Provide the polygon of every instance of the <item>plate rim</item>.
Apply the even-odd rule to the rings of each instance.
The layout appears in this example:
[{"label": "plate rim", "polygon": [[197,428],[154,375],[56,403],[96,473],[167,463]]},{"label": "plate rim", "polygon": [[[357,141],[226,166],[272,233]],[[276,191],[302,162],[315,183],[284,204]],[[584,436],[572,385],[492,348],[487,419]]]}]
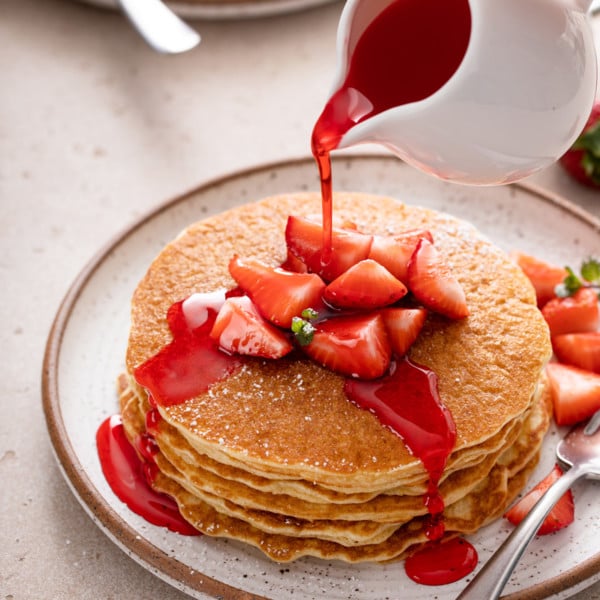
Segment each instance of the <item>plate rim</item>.
[{"label": "plate rim", "polygon": [[[201,3],[191,3],[184,0],[168,0],[169,7],[180,17],[189,19],[222,20],[247,19],[284,15],[311,9],[341,1],[339,0],[238,0],[234,2],[220,2],[216,0],[207,0]],[[79,2],[93,7],[110,10],[119,10],[118,0],[76,0]]]},{"label": "plate rim", "polygon": [[[71,443],[62,415],[60,401],[58,373],[63,337],[73,311],[87,284],[109,256],[135,232],[162,213],[170,210],[195,195],[237,179],[243,179],[258,173],[305,165],[314,161],[312,155],[264,163],[232,171],[209,179],[157,205],[115,234],[93,254],[69,286],[59,305],[48,334],[42,364],[41,385],[42,405],[48,431],[58,465],[72,492],[98,527],[130,557],[150,569],[153,574],[180,590],[189,594],[180,584],[191,582],[185,587],[220,598],[224,592],[229,600],[270,600],[266,597],[250,593],[197,571],[190,582],[190,569],[176,558],[163,552],[122,519],[102,495],[88,476]],[[512,594],[501,597],[505,600],[540,600],[582,584],[600,574],[600,551],[572,569]],[[526,192],[575,217],[600,234],[600,220],[562,196],[531,182],[517,182],[505,185]],[[365,161],[402,162],[394,156],[371,153],[352,153],[333,157],[333,161]]]}]

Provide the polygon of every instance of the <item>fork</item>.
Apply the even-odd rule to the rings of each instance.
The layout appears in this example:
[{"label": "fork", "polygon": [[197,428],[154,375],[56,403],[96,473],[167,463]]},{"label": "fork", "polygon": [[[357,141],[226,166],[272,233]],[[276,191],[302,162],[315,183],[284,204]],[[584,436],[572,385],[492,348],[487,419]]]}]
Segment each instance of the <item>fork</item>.
[{"label": "fork", "polygon": [[587,423],[575,427],[557,445],[556,452],[558,459],[570,467],[546,492],[537,502],[526,517],[504,542],[482,569],[457,598],[457,600],[493,600],[497,599],[530,541],[551,509],[562,496],[579,478],[586,477],[600,479],[600,411],[599,409]]}]

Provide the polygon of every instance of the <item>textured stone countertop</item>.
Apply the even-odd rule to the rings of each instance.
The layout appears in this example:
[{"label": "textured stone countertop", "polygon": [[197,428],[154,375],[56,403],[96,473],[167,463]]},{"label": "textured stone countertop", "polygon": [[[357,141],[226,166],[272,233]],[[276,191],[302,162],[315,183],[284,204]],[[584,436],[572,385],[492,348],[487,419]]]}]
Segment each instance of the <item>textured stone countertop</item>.
[{"label": "textured stone countertop", "polygon": [[[342,3],[338,2],[291,14],[244,20],[194,22],[204,38],[198,49],[180,56],[161,56],[148,49],[119,13],[67,0],[1,0],[0,7],[0,339],[2,344],[0,419],[0,600],[144,598],[179,599],[186,597],[128,558],[87,516],[65,482],[53,455],[40,400],[40,379],[45,342],[58,305],[77,274],[104,243],[151,208],[206,180],[258,164],[308,155],[310,130],[328,91],[333,70],[335,33]],[[532,179],[600,217],[600,194],[573,184],[556,165]],[[600,582],[576,595],[577,600],[600,599]]]}]

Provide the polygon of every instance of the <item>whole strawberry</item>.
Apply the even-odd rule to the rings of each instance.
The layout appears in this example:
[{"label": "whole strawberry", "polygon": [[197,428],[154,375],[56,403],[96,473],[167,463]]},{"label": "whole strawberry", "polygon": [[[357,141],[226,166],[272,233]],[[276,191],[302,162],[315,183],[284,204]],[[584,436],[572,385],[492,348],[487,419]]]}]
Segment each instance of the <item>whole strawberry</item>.
[{"label": "whole strawberry", "polygon": [[587,186],[595,188],[600,188],[600,100],[593,107],[589,118],[581,134],[570,149],[560,158],[559,162],[572,177],[579,182]]}]

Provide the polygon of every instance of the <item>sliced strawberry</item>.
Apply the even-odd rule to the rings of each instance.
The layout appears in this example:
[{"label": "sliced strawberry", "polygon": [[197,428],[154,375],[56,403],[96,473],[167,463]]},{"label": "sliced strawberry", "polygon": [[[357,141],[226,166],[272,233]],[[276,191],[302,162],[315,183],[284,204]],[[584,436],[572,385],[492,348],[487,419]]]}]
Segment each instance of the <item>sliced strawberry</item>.
[{"label": "sliced strawberry", "polygon": [[290,272],[280,268],[269,267],[257,260],[249,259],[242,259],[236,256],[229,262],[229,271],[232,276],[253,302],[262,316],[280,327],[289,328],[293,317],[301,314],[304,309],[311,308],[317,310],[323,306],[322,297],[326,285],[319,276],[315,274]]},{"label": "sliced strawberry", "polygon": [[404,283],[407,284],[407,276],[408,264],[415,250],[419,240],[424,238],[433,244],[433,238],[429,230],[423,229],[412,229],[393,236],[386,236],[374,235],[370,251],[369,257],[385,267],[397,278]]},{"label": "sliced strawberry", "polygon": [[408,266],[408,286],[412,293],[425,307],[454,319],[464,318],[469,314],[464,291],[453,275],[448,265],[444,263],[437,250],[427,239],[421,238]]},{"label": "sliced strawberry", "polygon": [[374,309],[392,304],[407,294],[407,288],[384,267],[372,259],[365,259],[352,266],[328,285],[325,289],[323,296],[326,302],[336,307],[341,308]]},{"label": "sliced strawberry", "polygon": [[262,317],[250,299],[246,296],[227,298],[218,314],[210,334],[211,338],[226,352],[275,359],[280,358],[289,353],[293,348],[285,333],[269,323]]},{"label": "sliced strawberry", "polygon": [[566,364],[571,365],[600,374],[600,332],[566,334],[559,335],[552,338],[552,343],[555,355],[560,362]]},{"label": "sliced strawberry", "polygon": [[600,320],[600,313],[598,305],[598,297],[595,291],[589,288],[581,288],[571,296],[563,298],[556,298],[547,302],[542,309],[542,313],[548,324],[552,336],[570,333],[578,333],[595,331],[598,327]]},{"label": "sliced strawberry", "polygon": [[[507,511],[504,517],[514,525],[518,525],[527,515],[542,495],[546,492],[549,487],[563,475],[563,472],[559,466],[555,465],[552,471],[530,491]],[[536,535],[545,535],[559,530],[567,526],[573,522],[574,518],[574,505],[572,493],[569,489],[560,499],[551,510],[539,529]]]},{"label": "sliced strawberry", "polygon": [[511,252],[511,258],[518,264],[530,281],[535,289],[538,307],[542,308],[551,299],[556,298],[555,289],[557,285],[563,282],[568,273],[566,269],[540,260],[530,255],[516,251]]},{"label": "sliced strawberry", "polygon": [[402,356],[406,354],[411,346],[417,338],[424,324],[427,317],[427,310],[423,308],[417,308],[413,309],[407,308],[394,307],[380,310],[393,351],[398,356]]},{"label": "sliced strawberry", "polygon": [[368,257],[372,241],[372,236],[349,230],[334,228],[332,234],[332,245],[333,249],[331,259],[326,265],[322,263],[323,228],[321,224],[302,217],[290,216],[287,223],[285,235],[288,249],[291,253],[302,260],[307,266],[309,271],[319,274],[326,281],[331,281],[344,272],[353,265]]},{"label": "sliced strawberry", "polygon": [[329,319],[317,325],[311,342],[301,348],[307,355],[320,364],[338,373],[363,379],[372,379],[383,375],[387,370],[391,357],[391,350],[390,343],[387,337],[382,316],[376,313],[338,317]]},{"label": "sliced strawberry", "polygon": [[570,425],[589,418],[596,410],[600,409],[600,374],[598,374],[571,366],[558,363],[549,363],[546,367],[546,372],[548,377],[554,410],[554,419],[558,425]]}]

